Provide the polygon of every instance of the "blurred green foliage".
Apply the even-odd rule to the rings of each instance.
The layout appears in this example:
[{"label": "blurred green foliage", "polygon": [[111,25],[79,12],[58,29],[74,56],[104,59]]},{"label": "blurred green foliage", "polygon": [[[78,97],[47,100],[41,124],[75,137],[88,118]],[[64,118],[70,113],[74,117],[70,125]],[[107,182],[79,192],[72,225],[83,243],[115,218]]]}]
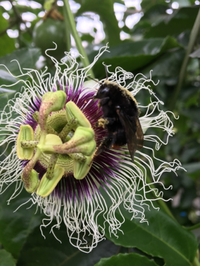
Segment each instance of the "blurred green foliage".
[{"label": "blurred green foliage", "polygon": [[[172,184],[174,189],[165,192],[166,198],[173,197],[175,201],[166,203],[179,224],[168,221],[170,218],[163,213],[151,213],[155,220],[156,228],[141,226],[127,217],[129,224],[127,228],[130,240],[122,238],[109,240],[120,246],[116,247],[112,242],[103,242],[89,255],[82,255],[68,244],[68,240],[63,237],[62,230],[58,234],[64,245],[60,245],[51,235],[46,241],[41,238],[38,226],[38,218],[40,214],[34,215],[33,211],[24,208],[13,214],[14,207],[17,208],[19,202],[15,202],[14,206],[6,206],[6,194],[0,195],[0,242],[2,246],[0,253],[0,266],[16,265],[21,266],[72,265],[104,265],[129,265],[130,261],[141,262],[136,265],[165,265],[172,266],[199,265],[194,260],[197,244],[193,235],[183,230],[181,226],[189,227],[200,223],[200,77],[199,59],[200,55],[200,26],[195,37],[192,31],[200,9],[200,2],[192,0],[180,0],[172,1],[157,0],[151,1],[143,0],[140,7],[127,7],[122,0],[77,0],[70,3],[74,13],[75,21],[84,25],[79,28],[79,33],[84,44],[90,61],[94,57],[98,48],[109,42],[110,52],[103,55],[94,68],[95,77],[99,79],[105,77],[105,70],[102,62],[110,66],[113,71],[118,65],[135,74],[141,72],[148,76],[151,69],[154,82],[160,81],[158,86],[152,88],[165,104],[164,109],[173,111],[180,118],[174,121],[176,135],[170,139],[169,144],[158,152],[158,156],[166,160],[179,159],[187,171],[180,171],[178,177],[169,173],[163,176],[163,181],[166,186]],[[33,34],[36,23],[42,19],[45,11],[43,7],[44,1],[29,1],[21,3],[13,0],[0,2],[0,63],[7,65],[11,72],[17,74],[18,68],[16,62],[11,62],[12,59],[17,59],[22,67],[37,68],[42,68],[47,65],[53,74],[52,64],[45,57],[41,58],[41,53],[46,41],[45,35],[40,34],[40,43],[33,43]],[[6,90],[0,89],[0,111],[4,108],[7,100],[20,89],[19,83],[14,90]],[[0,84],[7,84],[15,82],[6,70],[0,67]],[[180,74],[184,59],[187,54],[188,45],[192,37],[196,39],[188,57],[187,65],[182,78]],[[118,261],[122,264],[115,264],[115,256],[108,259],[99,261],[102,257],[109,257],[120,252],[126,253],[134,251],[143,255],[131,254],[119,254]],[[51,43],[60,38],[60,30],[53,30]],[[64,17],[62,1],[58,1],[57,11]],[[164,226],[162,237],[158,236],[156,230],[160,224]],[[171,228],[172,236],[180,242],[177,248],[176,241],[167,239]],[[69,48],[66,43],[66,48],[58,45],[59,55]],[[71,34],[65,18],[65,35]],[[55,259],[48,260],[52,252]],[[138,243],[134,238],[135,234],[139,238]],[[87,23],[91,26],[86,31]],[[19,201],[24,201],[24,194]],[[67,38],[63,35],[63,43]],[[10,7],[6,9],[6,2]],[[182,85],[178,91],[178,84]],[[133,226],[138,234],[134,233]],[[75,49],[72,42],[71,47]],[[14,225],[15,220],[18,227]],[[98,30],[102,27],[102,32]],[[141,101],[146,99],[136,99]],[[170,256],[174,257],[170,261]]]}]

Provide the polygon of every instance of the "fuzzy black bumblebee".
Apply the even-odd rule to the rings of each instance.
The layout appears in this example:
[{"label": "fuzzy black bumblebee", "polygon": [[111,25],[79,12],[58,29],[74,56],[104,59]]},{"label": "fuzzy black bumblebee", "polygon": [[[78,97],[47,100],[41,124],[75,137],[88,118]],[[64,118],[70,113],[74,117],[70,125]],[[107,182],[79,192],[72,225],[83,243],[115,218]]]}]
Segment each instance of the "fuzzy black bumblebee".
[{"label": "fuzzy black bumblebee", "polygon": [[116,148],[123,145],[127,144],[132,160],[134,160],[134,155],[135,151],[143,146],[143,134],[141,126],[139,120],[138,116],[139,116],[138,112],[137,103],[135,99],[132,95],[126,88],[122,87],[115,82],[111,82],[106,80],[101,85],[93,99],[99,99],[99,105],[102,109],[103,113],[103,117],[98,120],[98,126],[106,129],[108,133],[107,135],[98,148],[96,152],[96,155],[100,154],[105,148]]}]

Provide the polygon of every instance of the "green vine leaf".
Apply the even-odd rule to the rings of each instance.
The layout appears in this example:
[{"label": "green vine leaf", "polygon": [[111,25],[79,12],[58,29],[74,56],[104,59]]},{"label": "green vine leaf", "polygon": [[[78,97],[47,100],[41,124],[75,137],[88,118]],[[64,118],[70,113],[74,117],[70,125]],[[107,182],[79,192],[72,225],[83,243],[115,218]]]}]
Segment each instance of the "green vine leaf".
[{"label": "green vine leaf", "polygon": [[197,247],[197,242],[194,235],[181,227],[177,222],[173,220],[166,214],[161,210],[156,210],[151,208],[151,210],[146,209],[146,219],[148,220],[148,224],[144,222],[145,223],[141,223],[136,219],[132,219],[131,214],[121,208],[123,214],[125,218],[125,221],[120,228],[124,233],[120,233],[118,238],[112,235],[110,236],[108,232],[107,232],[106,236],[117,245],[128,247],[136,247],[146,253],[152,256],[163,258],[165,261],[165,266],[170,266],[174,265],[174,261],[176,261],[176,266],[191,266],[194,259],[196,255]]},{"label": "green vine leaf", "polygon": [[110,265],[119,266],[128,266],[132,265],[143,266],[157,266],[157,265],[154,261],[150,260],[146,257],[133,253],[129,253],[131,254],[120,254],[113,256],[109,258],[104,258],[100,260],[101,261],[94,265],[97,266],[112,266]]},{"label": "green vine leaf", "polygon": [[118,26],[118,22],[115,16],[114,10],[113,7],[113,0],[97,0],[95,1],[91,0],[87,0],[82,3],[82,4],[76,15],[79,16],[83,13],[89,11],[97,13],[100,17],[100,20],[103,22],[105,31],[108,38],[109,45],[112,46],[116,45],[121,42],[120,41],[120,30]]},{"label": "green vine leaf", "polygon": [[15,266],[16,264],[15,260],[14,259],[10,253],[3,249],[1,249],[0,252],[0,266]]}]

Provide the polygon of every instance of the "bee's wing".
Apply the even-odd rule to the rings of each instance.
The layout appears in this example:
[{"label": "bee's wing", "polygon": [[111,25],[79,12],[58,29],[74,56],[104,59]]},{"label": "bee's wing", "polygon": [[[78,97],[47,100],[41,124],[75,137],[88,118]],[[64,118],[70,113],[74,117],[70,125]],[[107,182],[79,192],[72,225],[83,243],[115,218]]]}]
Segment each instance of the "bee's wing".
[{"label": "bee's wing", "polygon": [[138,116],[136,119],[136,128],[137,126],[136,133],[137,142],[136,145],[137,143],[137,148],[139,148],[139,149],[143,147],[144,138],[142,129]]},{"label": "bee's wing", "polygon": [[134,125],[130,119],[123,111],[118,109],[117,111],[120,121],[124,127],[127,141],[128,148],[132,159],[134,162],[134,154],[136,150],[142,148],[143,146],[143,132],[138,117],[135,117],[135,119],[136,125]]}]

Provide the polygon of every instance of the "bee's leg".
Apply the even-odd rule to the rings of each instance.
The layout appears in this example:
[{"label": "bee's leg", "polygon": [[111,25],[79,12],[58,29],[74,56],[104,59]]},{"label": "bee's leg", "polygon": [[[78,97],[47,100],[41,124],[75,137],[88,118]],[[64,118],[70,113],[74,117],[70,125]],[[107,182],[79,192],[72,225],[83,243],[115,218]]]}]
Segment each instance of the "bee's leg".
[{"label": "bee's leg", "polygon": [[106,128],[106,126],[109,130],[109,127],[113,126],[113,125],[117,120],[118,122],[118,118],[114,117],[107,117],[105,118],[101,118],[97,121],[96,126],[99,127]]},{"label": "bee's leg", "polygon": [[114,123],[118,121],[118,118],[116,117],[106,117],[106,121],[107,120],[109,125],[113,125]]},{"label": "bee's leg", "polygon": [[97,156],[101,154],[106,148],[108,149],[112,147],[116,141],[116,134],[114,133],[112,134],[110,134],[106,137],[104,139],[101,143],[97,149],[95,153],[95,156]]}]

